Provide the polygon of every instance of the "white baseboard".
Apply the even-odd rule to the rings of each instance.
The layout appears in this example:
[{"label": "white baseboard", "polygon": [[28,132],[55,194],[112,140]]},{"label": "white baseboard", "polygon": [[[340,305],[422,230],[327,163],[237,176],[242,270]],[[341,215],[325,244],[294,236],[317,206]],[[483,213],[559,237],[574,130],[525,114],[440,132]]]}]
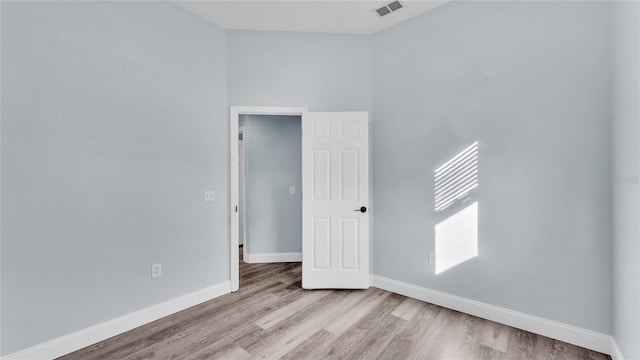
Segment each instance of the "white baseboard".
[{"label": "white baseboard", "polygon": [[612,358],[612,360],[625,360],[625,359],[615,339],[616,338],[611,337],[611,349],[610,355]]},{"label": "white baseboard", "polygon": [[140,326],[217,297],[230,293],[230,281],[222,283],[193,292],[128,314],[90,327],[2,357],[2,360],[50,360],[83,348]]},{"label": "white baseboard", "polygon": [[[370,281],[371,286],[490,320],[586,348],[611,355],[613,360],[625,360],[615,340],[611,336],[507,309],[383,277],[372,274]],[[145,324],[230,292],[230,282],[226,281],[132,313],[93,326],[2,357],[2,360],[49,360],[72,352]],[[281,254],[255,254],[257,262],[288,262],[301,261],[301,253],[285,253]]]},{"label": "white baseboard", "polygon": [[613,339],[611,336],[550,320],[507,309],[473,300],[425,288],[376,275],[371,275],[370,284],[375,287],[427,302],[507,325],[575,345],[607,354],[612,354]]},{"label": "white baseboard", "polygon": [[286,262],[302,262],[302,253],[298,252],[294,253],[248,253],[245,251],[243,255],[244,262],[251,263],[263,263]]}]

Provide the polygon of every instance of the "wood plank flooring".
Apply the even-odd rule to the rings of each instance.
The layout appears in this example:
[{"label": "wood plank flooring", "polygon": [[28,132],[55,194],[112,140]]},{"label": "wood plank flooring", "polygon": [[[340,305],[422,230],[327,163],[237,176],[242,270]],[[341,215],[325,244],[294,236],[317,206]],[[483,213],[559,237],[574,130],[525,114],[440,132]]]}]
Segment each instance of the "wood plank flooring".
[{"label": "wood plank flooring", "polygon": [[322,290],[306,291],[301,288],[301,267],[300,263],[248,264],[240,262],[240,290],[193,307],[59,358],[69,360],[113,359],[122,360],[163,359],[433,359],[507,359],[589,360],[610,359],[609,356],[479,318],[374,288],[366,290]]}]

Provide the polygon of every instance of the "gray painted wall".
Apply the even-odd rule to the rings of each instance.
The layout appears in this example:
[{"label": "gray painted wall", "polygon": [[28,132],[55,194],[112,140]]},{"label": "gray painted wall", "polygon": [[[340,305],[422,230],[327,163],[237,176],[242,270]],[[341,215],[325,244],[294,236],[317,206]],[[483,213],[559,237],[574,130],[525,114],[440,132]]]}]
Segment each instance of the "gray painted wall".
[{"label": "gray painted wall", "polygon": [[[228,95],[230,105],[271,106],[295,106],[306,107],[311,111],[369,111],[371,120],[373,94],[372,46],[373,36],[358,35],[228,30],[227,34],[228,38]],[[376,214],[375,200],[371,192],[370,205],[370,238],[373,239],[373,224]],[[370,246],[372,261],[374,246]],[[370,139],[374,136],[370,130]],[[370,169],[375,165],[371,162]]]},{"label": "gray painted wall", "polygon": [[[2,185],[1,187],[2,171],[1,161],[2,157],[1,153],[2,145],[2,130],[2,105],[2,85],[0,82],[0,205],[1,203],[1,193]],[[2,289],[2,277],[1,273],[2,269],[2,224],[1,205],[0,207],[0,292]],[[2,339],[2,297],[0,293],[0,358],[3,354]],[[2,58],[1,34],[2,22],[2,7],[0,3],[0,78],[1,80]]]},{"label": "gray painted wall", "polygon": [[308,107],[310,111],[348,111],[357,110],[370,111],[373,88],[372,78],[371,37],[362,35],[349,35],[306,33],[251,31],[238,31],[228,31],[228,60],[229,80],[228,93],[230,105],[299,106]]},{"label": "gray painted wall", "polygon": [[[2,2],[2,190],[2,290],[2,353],[7,354],[229,279],[228,212],[228,116],[226,93],[226,32],[170,3],[102,2]],[[151,280],[150,265],[157,261],[163,264],[163,277]],[[203,190],[216,190],[217,202],[203,203]]]},{"label": "gray painted wall", "polygon": [[[631,222],[639,204],[623,200],[635,188],[614,186],[615,253],[611,264],[609,161],[610,8],[606,3],[456,2],[372,36],[244,31],[224,31],[169,3],[15,3],[1,2],[2,39],[1,218],[2,353],[9,353],[228,279],[228,176],[227,105],[308,106],[312,111],[373,110],[372,155],[373,273],[610,334],[612,309],[616,309],[614,333],[626,356],[637,353],[637,305],[625,299],[637,293],[637,242]],[[426,253],[433,251],[432,170],[467,143],[480,140],[480,256],[436,277],[426,263]],[[622,100],[614,105],[614,176],[633,172],[635,136],[626,130],[633,125],[634,111]],[[628,81],[634,67],[615,67],[614,94],[638,95]],[[630,33],[638,18],[617,8],[614,19],[626,21],[613,29],[613,35]],[[149,264],[163,262],[164,277],[151,281]],[[216,203],[202,203],[202,190],[216,190]],[[617,60],[624,62],[624,54],[633,53],[633,46],[617,45]],[[614,307],[612,303],[612,267],[617,278]]]},{"label": "gray painted wall", "polygon": [[640,359],[640,183],[640,61],[640,2],[616,2],[613,6],[612,28],[613,60],[612,92],[613,106],[612,137],[613,160],[612,164],[613,224],[613,276],[614,282],[613,335],[626,359]]},{"label": "gray painted wall", "polygon": [[[605,3],[553,2],[455,2],[374,35],[374,84],[373,192],[376,203],[373,272],[379,275],[600,332],[611,333],[610,190],[608,183],[610,151],[609,128],[609,6]],[[427,263],[427,255],[434,247],[433,176],[433,170],[474,140],[479,140],[479,256],[439,275]]]},{"label": "gray painted wall", "polygon": [[[301,118],[297,116],[268,116],[240,115],[240,126],[245,126],[246,180],[247,195],[246,202],[246,234],[247,240],[245,250],[248,254],[302,252],[302,204],[301,191],[302,183],[301,172]],[[289,195],[289,186],[296,186],[296,195]]]}]

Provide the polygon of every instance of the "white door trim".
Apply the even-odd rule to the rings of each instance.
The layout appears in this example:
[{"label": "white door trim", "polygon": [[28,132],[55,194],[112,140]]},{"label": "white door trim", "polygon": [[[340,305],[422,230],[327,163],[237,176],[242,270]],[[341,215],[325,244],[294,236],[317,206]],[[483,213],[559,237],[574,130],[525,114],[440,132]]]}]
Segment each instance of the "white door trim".
[{"label": "white door trim", "polygon": [[[244,197],[239,198],[239,216],[240,224],[239,229],[241,230],[239,239],[242,243],[243,249],[247,249],[246,242],[246,172],[246,143],[244,138],[246,135],[246,127],[239,127],[239,134],[242,135],[243,140],[239,148],[239,165],[240,163],[244,164],[244,169],[239,169],[239,185],[241,185],[239,190],[239,194],[245,191]],[[242,154],[242,158],[240,158],[240,151]]]},{"label": "white door trim", "polygon": [[229,204],[230,216],[230,257],[231,291],[237,291],[239,288],[239,215],[236,208],[239,204],[238,143],[238,123],[240,115],[301,115],[309,110],[305,107],[275,107],[253,106],[230,106],[230,138],[229,148],[230,160],[229,164],[230,186],[230,200]]}]

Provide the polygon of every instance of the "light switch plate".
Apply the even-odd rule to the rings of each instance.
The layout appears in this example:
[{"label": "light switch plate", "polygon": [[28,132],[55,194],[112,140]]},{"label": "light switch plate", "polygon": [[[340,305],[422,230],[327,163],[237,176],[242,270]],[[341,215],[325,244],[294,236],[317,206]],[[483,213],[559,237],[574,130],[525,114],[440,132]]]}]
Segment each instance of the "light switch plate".
[{"label": "light switch plate", "polygon": [[213,191],[205,191],[204,194],[204,201],[206,202],[215,201],[215,192]]},{"label": "light switch plate", "polygon": [[291,195],[295,195],[296,191],[296,190],[295,186],[290,186],[289,189],[289,194]]}]

